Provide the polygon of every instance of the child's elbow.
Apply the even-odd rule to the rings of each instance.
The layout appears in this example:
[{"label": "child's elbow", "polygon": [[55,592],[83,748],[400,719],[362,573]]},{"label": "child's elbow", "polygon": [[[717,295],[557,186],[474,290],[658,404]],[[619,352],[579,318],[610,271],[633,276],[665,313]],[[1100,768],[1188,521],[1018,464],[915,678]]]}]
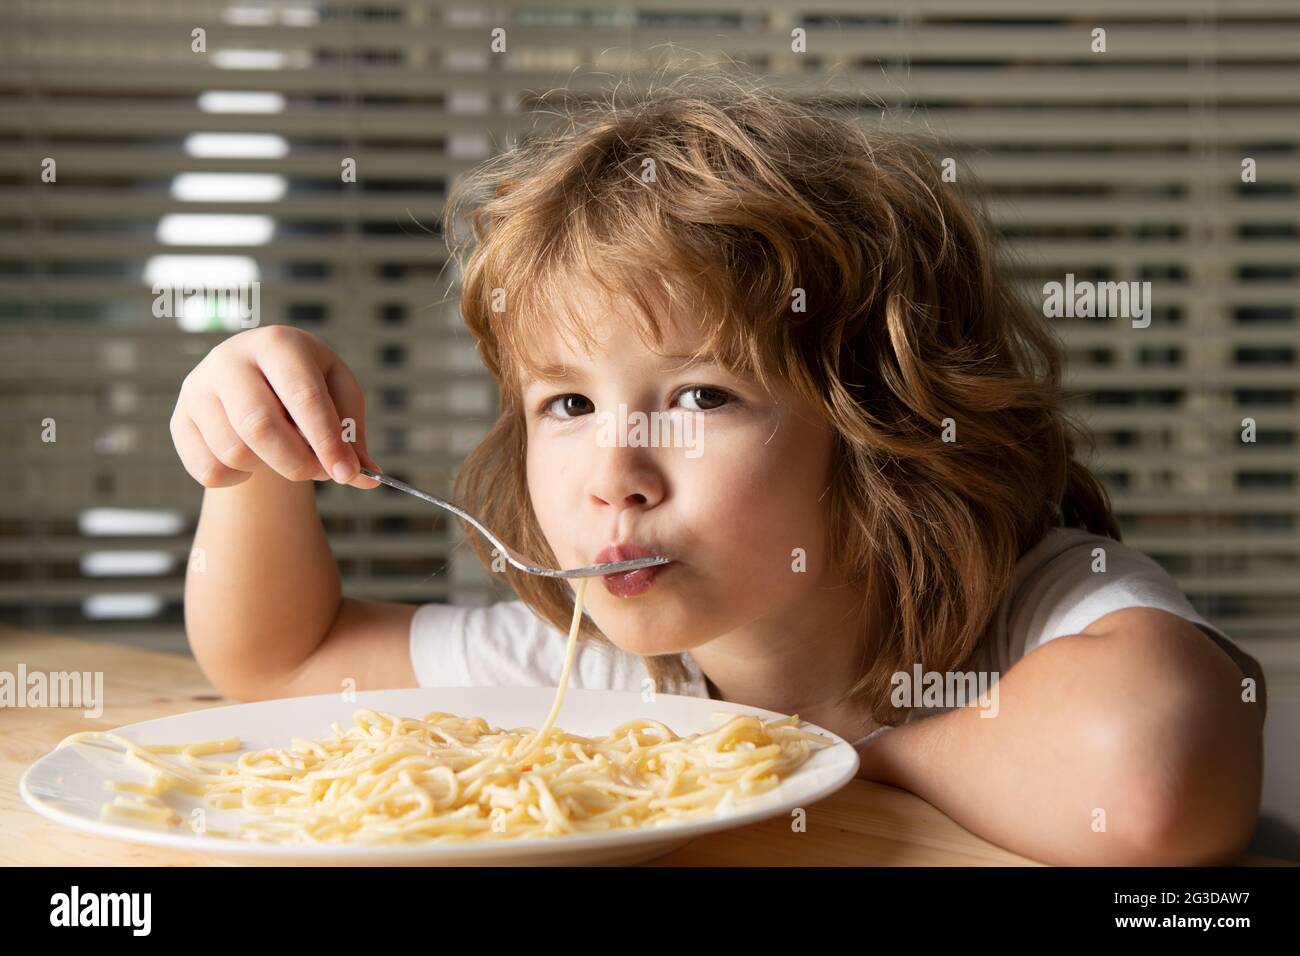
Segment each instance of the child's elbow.
[{"label": "child's elbow", "polygon": [[277,698],[284,695],[280,692],[282,683],[278,680],[257,679],[245,670],[221,665],[196,654],[196,662],[209,683],[224,697],[239,703],[247,703]]},{"label": "child's elbow", "polygon": [[1138,866],[1198,866],[1230,863],[1241,856],[1249,844],[1256,828],[1262,785],[1262,733],[1246,733],[1231,758],[1216,752],[1214,747],[1187,747],[1185,737],[1181,748],[1177,734],[1133,741],[1128,752],[1133,759],[1124,761],[1131,796],[1120,808],[1123,818],[1119,823],[1123,848],[1115,864]]},{"label": "child's elbow", "polygon": [[1160,805],[1151,805],[1141,823],[1131,829],[1120,858],[1113,862],[1118,865],[1139,866],[1191,866],[1222,865],[1232,863],[1244,853],[1254,833],[1257,817],[1256,810],[1228,807],[1217,813],[1190,813],[1186,803],[1165,797]]}]

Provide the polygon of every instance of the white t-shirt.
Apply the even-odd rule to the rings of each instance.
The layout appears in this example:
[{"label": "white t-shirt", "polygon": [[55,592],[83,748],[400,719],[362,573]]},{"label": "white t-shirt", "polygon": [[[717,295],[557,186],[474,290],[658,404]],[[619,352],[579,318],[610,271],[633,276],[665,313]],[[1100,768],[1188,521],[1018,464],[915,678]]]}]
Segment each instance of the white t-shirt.
[{"label": "white t-shirt", "polygon": [[[1055,638],[1078,633],[1106,614],[1129,607],[1149,607],[1167,610],[1197,625],[1233,658],[1247,675],[1256,680],[1261,708],[1265,702],[1264,677],[1257,661],[1240,650],[1225,633],[1198,614],[1171,576],[1152,558],[1120,542],[1076,528],[1054,527],[1018,560],[1007,595],[997,610],[993,631],[964,669],[1002,675],[1027,654]],[[568,636],[536,616],[522,601],[514,600],[483,607],[428,604],[419,606],[410,625],[410,654],[419,686],[556,686],[562,669]],[[570,683],[574,688],[640,691],[648,675],[640,656],[616,648],[579,644]],[[688,652],[682,656],[691,680],[681,692],[690,696],[709,697],[704,676]],[[908,721],[943,713],[949,706],[912,709]],[[1105,549],[1105,572],[1094,572],[1094,547]],[[855,742],[857,746],[892,728],[883,727]]]}]

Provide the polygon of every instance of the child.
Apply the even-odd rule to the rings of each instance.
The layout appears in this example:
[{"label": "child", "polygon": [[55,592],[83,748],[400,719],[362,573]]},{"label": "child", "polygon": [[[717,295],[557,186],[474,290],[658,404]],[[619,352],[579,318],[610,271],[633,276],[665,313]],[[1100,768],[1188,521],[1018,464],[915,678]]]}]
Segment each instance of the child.
[{"label": "child", "polygon": [[[461,312],[501,393],[501,416],[456,476],[455,499],[529,558],[561,568],[661,553],[672,563],[591,584],[573,686],[686,693],[796,714],[857,744],[864,777],[910,789],[983,837],[1045,862],[1173,864],[1228,860],[1248,843],[1259,805],[1264,687],[1259,665],[1198,613],[1155,561],[1123,544],[1104,489],[1073,454],[1077,430],[1061,410],[1059,349],[1045,322],[996,271],[990,230],[918,144],[735,82],[682,80],[634,103],[574,110],[566,123],[483,164],[452,190],[444,218],[462,279]],[[469,534],[484,565],[502,573],[521,599],[481,608],[344,599],[307,481],[327,477],[368,489],[363,394],[342,361],[311,334],[270,326],[227,339],[186,379],[171,427],[182,461],[207,491],[195,544],[207,548],[207,572],[187,577],[186,620],[196,657],[216,686],[241,699],[326,692],[351,676],[359,687],[556,684],[574,598],[573,582],[518,574]],[[695,443],[650,442],[628,422],[658,412],[661,436],[693,434]],[[355,443],[340,440],[342,418],[358,422]]]}]

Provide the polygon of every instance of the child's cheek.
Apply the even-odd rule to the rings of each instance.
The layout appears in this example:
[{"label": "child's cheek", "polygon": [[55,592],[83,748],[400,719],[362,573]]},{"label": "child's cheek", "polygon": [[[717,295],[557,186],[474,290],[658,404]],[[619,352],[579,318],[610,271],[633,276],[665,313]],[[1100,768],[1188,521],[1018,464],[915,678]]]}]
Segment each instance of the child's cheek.
[{"label": "child's cheek", "polygon": [[750,567],[750,572],[774,586],[800,568],[809,572],[819,566],[827,547],[826,509],[832,442],[830,434],[808,428],[799,419],[787,419],[773,432],[763,433],[770,440],[750,446],[751,454],[746,457],[719,458],[716,467],[728,469],[728,493],[716,495],[716,512],[719,522],[736,529],[738,554],[749,552],[762,567]]},{"label": "child's cheek", "polygon": [[[572,478],[572,463],[563,456],[553,454],[551,450],[531,445],[526,459],[528,489],[532,506],[542,532],[558,555],[564,555],[564,550],[570,545],[558,533],[564,525],[563,516],[567,507],[561,499],[564,489]],[[562,562],[567,558],[561,557]]]},{"label": "child's cheek", "polygon": [[775,584],[790,573],[802,554],[806,568],[817,562],[825,549],[825,531],[821,516],[826,503],[821,494],[826,488],[829,441],[824,447],[814,435],[783,434],[780,428],[766,445],[761,440],[737,442],[730,448],[717,443],[700,460],[705,463],[694,480],[683,483],[684,495],[690,499],[692,522],[719,557],[742,574]]}]

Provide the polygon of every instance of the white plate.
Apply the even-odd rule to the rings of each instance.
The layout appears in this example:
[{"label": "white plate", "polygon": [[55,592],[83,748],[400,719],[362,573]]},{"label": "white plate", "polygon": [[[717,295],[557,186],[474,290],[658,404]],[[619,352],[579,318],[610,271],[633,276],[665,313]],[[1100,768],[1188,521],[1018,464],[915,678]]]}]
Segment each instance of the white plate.
[{"label": "white plate", "polygon": [[[513,865],[622,864],[647,860],[671,851],[704,834],[748,825],[813,804],[838,790],[855,777],[860,761],[851,743],[812,724],[803,728],[826,736],[833,744],[814,750],[810,759],[772,790],[738,803],[734,810],[715,817],[667,824],[653,829],[500,841],[383,845],[290,845],[254,842],[195,833],[187,827],[100,820],[101,807],[115,796],[103,786],[108,779],[149,782],[146,772],[124,763],[121,751],[98,742],[58,748],[37,761],[22,778],[19,790],[29,806],[53,820],[97,835],[172,848],[240,858],[243,863],[462,865],[476,864]],[[328,735],[334,722],[346,729],[353,725],[353,713],[361,707],[414,718],[436,710],[467,717],[480,716],[495,728],[538,728],[553,704],[554,688],[458,687],[359,692],[350,703],[337,694],[275,700],[208,709],[119,727],[113,731],[141,744],[182,743],[237,735],[245,749],[288,748],[292,737],[315,739]],[[711,716],[718,712],[755,714],[768,721],[784,715],[706,698],[659,694],[649,703],[638,692],[568,689],[557,724],[560,729],[585,736],[603,736],[623,722],[643,717],[660,721],[682,736],[709,730],[723,722]],[[236,829],[243,811],[206,807],[206,825],[214,829]],[[192,809],[204,806],[201,798],[171,790],[163,798],[188,823]],[[233,759],[233,755],[214,755],[211,759]]]}]

